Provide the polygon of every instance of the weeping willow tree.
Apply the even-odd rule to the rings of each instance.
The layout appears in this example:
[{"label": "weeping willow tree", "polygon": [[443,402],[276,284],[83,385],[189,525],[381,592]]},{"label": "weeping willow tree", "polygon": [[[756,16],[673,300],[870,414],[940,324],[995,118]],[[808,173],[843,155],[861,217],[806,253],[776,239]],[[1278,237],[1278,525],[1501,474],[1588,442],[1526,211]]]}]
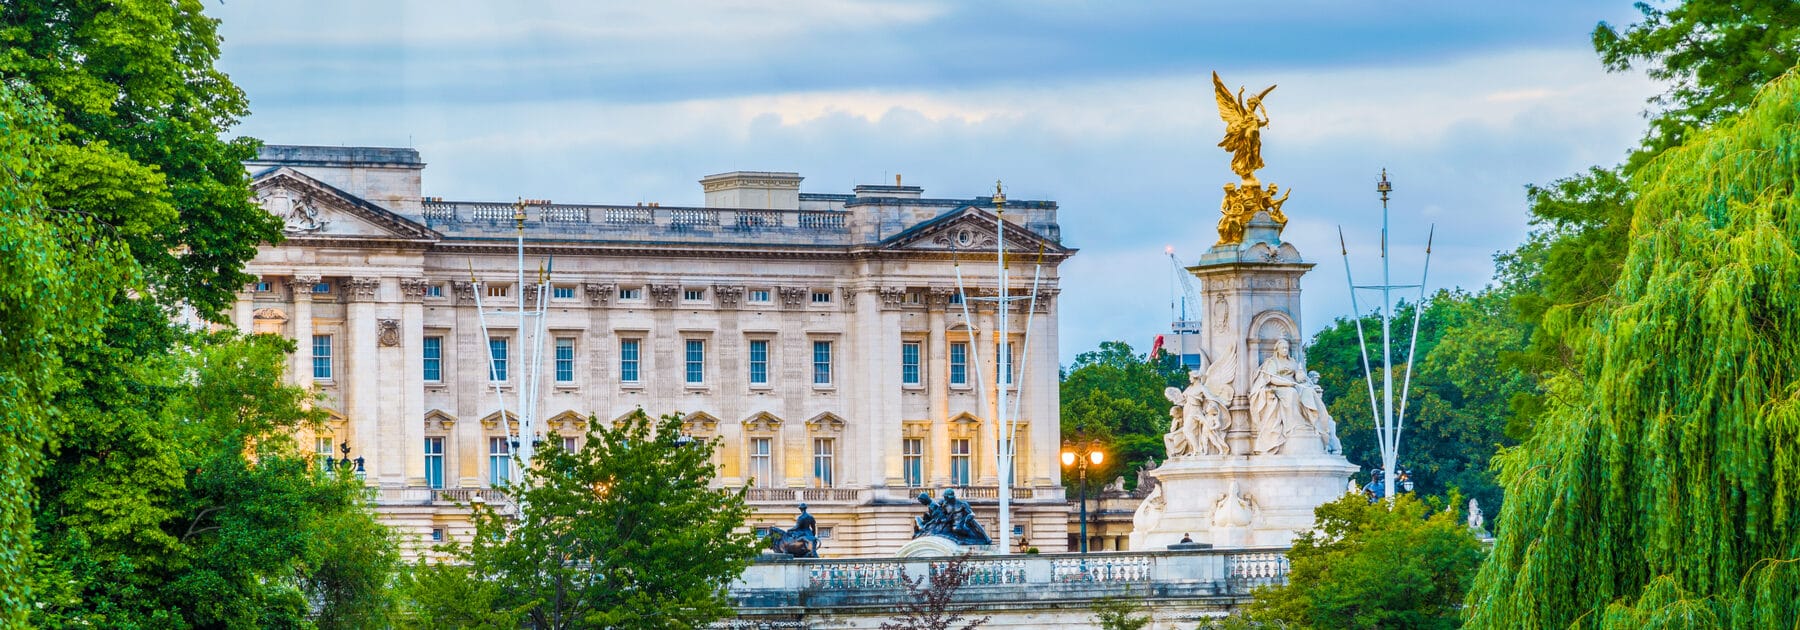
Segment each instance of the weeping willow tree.
[{"label": "weeping willow tree", "polygon": [[1800,623],[1800,197],[1800,72],[1792,72],[1764,87],[1752,108],[1707,130],[1633,174],[1637,197],[1627,261],[1601,316],[1558,332],[1584,351],[1580,372],[1548,387],[1557,403],[1530,441],[1496,459],[1507,494],[1497,545],[1466,601],[1470,628],[1793,628]]}]

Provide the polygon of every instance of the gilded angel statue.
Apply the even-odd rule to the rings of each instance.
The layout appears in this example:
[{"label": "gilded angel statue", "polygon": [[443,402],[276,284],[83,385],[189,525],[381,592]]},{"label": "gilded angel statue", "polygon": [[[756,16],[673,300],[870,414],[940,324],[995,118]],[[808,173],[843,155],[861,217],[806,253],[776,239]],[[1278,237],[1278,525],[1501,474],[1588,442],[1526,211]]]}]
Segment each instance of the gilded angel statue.
[{"label": "gilded angel statue", "polygon": [[1227,125],[1226,135],[1218,145],[1233,154],[1231,169],[1247,182],[1255,182],[1253,172],[1264,167],[1260,149],[1260,129],[1269,124],[1266,108],[1262,104],[1262,99],[1277,86],[1272,85],[1261,92],[1245,99],[1242,87],[1235,96],[1226,87],[1215,71],[1213,77],[1216,98],[1220,116]]}]

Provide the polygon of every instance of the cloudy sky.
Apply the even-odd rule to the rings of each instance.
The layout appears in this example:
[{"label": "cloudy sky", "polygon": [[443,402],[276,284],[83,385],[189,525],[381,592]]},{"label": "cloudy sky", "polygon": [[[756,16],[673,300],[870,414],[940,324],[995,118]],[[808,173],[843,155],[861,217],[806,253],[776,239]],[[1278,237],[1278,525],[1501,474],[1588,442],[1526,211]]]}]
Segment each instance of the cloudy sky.
[{"label": "cloudy sky", "polygon": [[570,202],[700,204],[699,176],[730,170],[793,170],[805,175],[804,192],[846,192],[854,184],[890,182],[895,172],[933,197],[971,197],[1003,178],[1010,197],[1058,201],[1065,243],[1082,251],[1063,267],[1062,360],[1114,338],[1144,349],[1170,322],[1172,268],[1164,247],[1189,260],[1214,243],[1220,185],[1236,179],[1228,170],[1208,73],[1216,69],[1230,85],[1281,86],[1269,97],[1262,180],[1293,189],[1285,238],[1319,266],[1304,279],[1304,324],[1309,334],[1351,310],[1336,238],[1343,227],[1360,283],[1377,280],[1380,209],[1372,184],[1384,166],[1395,186],[1392,214],[1395,274],[1417,275],[1428,226],[1438,226],[1430,286],[1478,288],[1491,279],[1493,253],[1518,243],[1527,232],[1522,187],[1616,160],[1640,137],[1644,99],[1659,88],[1641,75],[1604,73],[1587,42],[1597,21],[1629,23],[1635,14],[1626,0],[1538,0],[1480,4],[1434,0],[1238,2],[895,2],[852,0],[593,2],[529,2],[313,0],[208,4],[225,40],[220,64],[249,95],[254,112],[238,130],[272,143],[417,147],[427,162],[425,194],[460,199],[546,198]]}]

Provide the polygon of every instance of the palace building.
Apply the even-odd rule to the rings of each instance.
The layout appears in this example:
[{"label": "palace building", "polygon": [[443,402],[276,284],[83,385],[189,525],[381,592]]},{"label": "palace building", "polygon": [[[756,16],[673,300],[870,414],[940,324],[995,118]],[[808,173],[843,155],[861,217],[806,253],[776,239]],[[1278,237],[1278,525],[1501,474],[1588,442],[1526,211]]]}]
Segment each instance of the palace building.
[{"label": "palace building", "polygon": [[[262,247],[246,269],[260,279],[243,290],[231,317],[242,330],[285,335],[297,341],[291,379],[320,393],[332,420],[300,438],[323,457],[348,444],[387,523],[419,544],[467,534],[466,503],[503,501],[515,443],[493,392],[496,384],[511,396],[533,355],[542,356],[537,425],[549,439],[577,440],[586,418],[615,419],[635,411],[681,414],[687,435],[717,441],[718,484],[749,487],[752,527],[790,526],[801,501],[816,515],[824,557],[889,555],[910,539],[917,493],[951,488],[971,503],[997,541],[999,475],[1012,474],[1015,533],[1008,541],[1061,549],[1069,511],[1059,479],[1057,267],[1075,251],[1062,245],[1054,201],[1006,201],[1000,235],[992,197],[931,198],[912,185],[864,185],[842,194],[800,193],[802,177],[790,172],[731,172],[701,178],[703,205],[683,206],[528,202],[524,230],[526,267],[552,262],[543,347],[532,349],[517,329],[483,328],[474,292],[479,285],[489,308],[518,301],[518,269],[514,202],[448,201],[423,195],[424,163],[412,148],[268,146],[248,164],[258,202],[286,220],[286,241]],[[997,386],[1019,399],[1016,467],[997,470],[992,421]],[[996,290],[995,239],[1005,237],[1014,294],[1036,297],[996,310]],[[1030,280],[1040,261],[1042,280],[1032,295]],[[1014,334],[996,339],[1003,316]],[[958,291],[959,263],[967,291]]]}]

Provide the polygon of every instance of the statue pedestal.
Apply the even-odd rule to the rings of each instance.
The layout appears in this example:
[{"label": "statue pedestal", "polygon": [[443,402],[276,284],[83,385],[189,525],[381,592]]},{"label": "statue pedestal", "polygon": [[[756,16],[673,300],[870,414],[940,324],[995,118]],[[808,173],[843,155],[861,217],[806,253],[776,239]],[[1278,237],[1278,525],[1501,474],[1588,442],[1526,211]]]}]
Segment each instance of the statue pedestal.
[{"label": "statue pedestal", "polygon": [[[1149,473],[1160,481],[1164,506],[1160,513],[1140,511],[1130,543],[1133,550],[1162,549],[1180,542],[1184,535],[1219,548],[1289,545],[1297,534],[1314,528],[1314,508],[1346,493],[1348,477],[1359,469],[1339,455],[1320,452],[1311,454],[1186,456],[1172,459]],[[1245,499],[1240,502],[1226,499],[1234,480]]]},{"label": "statue pedestal", "polygon": [[995,550],[993,545],[962,545],[944,537],[929,535],[916,538],[901,547],[897,554],[900,558],[957,556],[966,554],[981,555],[992,555]]}]

